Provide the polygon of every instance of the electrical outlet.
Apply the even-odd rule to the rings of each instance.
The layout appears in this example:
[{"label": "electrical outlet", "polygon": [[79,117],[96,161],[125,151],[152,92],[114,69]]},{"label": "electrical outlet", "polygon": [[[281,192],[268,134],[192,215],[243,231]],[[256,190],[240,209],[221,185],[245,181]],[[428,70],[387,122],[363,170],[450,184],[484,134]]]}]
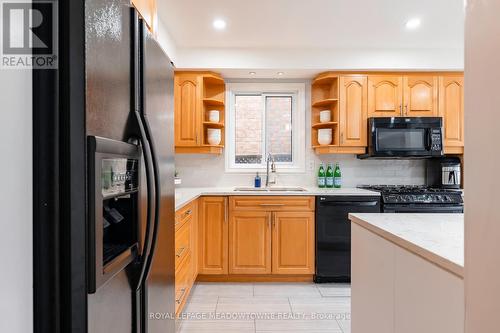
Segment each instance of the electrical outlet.
[{"label": "electrical outlet", "polygon": [[312,159],[308,161],[308,170],[310,171],[314,171],[315,169],[315,163],[314,159]]}]

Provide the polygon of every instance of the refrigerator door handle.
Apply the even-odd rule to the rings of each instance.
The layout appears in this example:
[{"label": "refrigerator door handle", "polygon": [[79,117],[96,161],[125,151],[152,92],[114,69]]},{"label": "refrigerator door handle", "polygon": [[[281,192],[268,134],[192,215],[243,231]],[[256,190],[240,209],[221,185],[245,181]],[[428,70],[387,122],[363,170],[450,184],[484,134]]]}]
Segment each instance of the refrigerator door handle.
[{"label": "refrigerator door handle", "polygon": [[147,256],[146,261],[144,274],[142,277],[142,285],[146,285],[146,282],[151,270],[152,262],[156,251],[159,226],[161,199],[159,169],[155,145],[150,126],[146,113],[145,84],[144,86],[145,79],[144,75],[145,71],[145,56],[144,56],[147,33],[144,21],[140,20],[138,22],[138,34],[137,38],[139,50],[141,50],[139,57],[138,68],[139,82],[143,83],[139,87],[140,103],[139,101],[140,109],[139,114],[143,124],[147,141],[149,145],[149,150],[151,153],[154,184],[155,203],[153,228],[151,240],[151,248]]},{"label": "refrigerator door handle", "polygon": [[152,155],[145,128],[139,112],[135,111],[135,114],[138,122],[138,126],[141,134],[140,142],[142,143],[144,155],[147,187],[147,206],[146,227],[142,254],[140,258],[139,265],[140,265],[139,272],[134,288],[136,291],[140,289],[142,285],[143,278],[146,274],[146,265],[148,256],[151,251],[152,241],[152,217],[154,213],[153,210],[153,195],[154,174],[152,166]]},{"label": "refrigerator door handle", "polygon": [[146,137],[147,137],[151,154],[152,160],[154,183],[155,202],[153,230],[152,235],[151,245],[151,249],[146,260],[145,273],[143,276],[143,284],[145,284],[150,272],[153,259],[156,251],[158,235],[161,199],[161,193],[158,161],[157,158],[154,141],[152,136],[151,131],[147,117],[143,112],[141,115],[144,124],[144,128],[146,131]]}]

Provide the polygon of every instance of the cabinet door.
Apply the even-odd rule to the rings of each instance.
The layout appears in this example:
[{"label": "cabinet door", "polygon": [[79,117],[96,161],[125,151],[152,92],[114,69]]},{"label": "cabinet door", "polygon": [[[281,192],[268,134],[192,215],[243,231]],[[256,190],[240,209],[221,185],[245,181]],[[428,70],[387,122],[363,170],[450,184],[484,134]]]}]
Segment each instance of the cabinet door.
[{"label": "cabinet door", "polygon": [[198,246],[199,225],[198,208],[198,200],[192,203],[193,214],[193,218],[191,222],[192,223],[191,227],[192,231],[191,236],[191,252],[193,265],[192,270],[192,282],[194,283],[198,274],[198,251],[199,253]]},{"label": "cabinet door", "polygon": [[405,76],[403,79],[404,94],[403,103],[403,115],[410,117],[434,117],[438,116],[438,77],[434,76]]},{"label": "cabinet door", "polygon": [[273,212],[273,219],[272,248],[272,274],[314,274],[314,263],[315,254],[314,217],[314,212]]},{"label": "cabinet door", "polygon": [[444,76],[439,78],[439,115],[443,117],[444,139],[444,145],[445,149],[449,147],[464,147],[464,124],[463,79],[461,76],[453,77]]},{"label": "cabinet door", "polygon": [[367,76],[348,76],[340,78],[340,115],[339,119],[340,137],[340,145],[345,146],[352,146],[361,147],[367,145]]},{"label": "cabinet door", "polygon": [[398,76],[368,76],[368,117],[396,117],[402,115],[402,96],[403,92],[402,85],[402,77]]},{"label": "cabinet door", "polygon": [[231,212],[229,224],[229,274],[271,274],[271,212],[253,211],[246,211],[244,212]]},{"label": "cabinet door", "polygon": [[175,127],[175,145],[181,147],[192,147],[197,146],[200,140],[199,129],[200,131],[200,112],[201,108],[200,101],[201,100],[200,93],[201,82],[199,76],[195,74],[176,74],[175,79],[174,95],[175,105],[174,119]]},{"label": "cabinet door", "polygon": [[227,215],[226,211],[227,207],[227,197],[201,197],[199,203],[199,249],[198,253],[199,259],[199,274],[228,274],[228,268],[227,263],[228,257],[228,234]]}]

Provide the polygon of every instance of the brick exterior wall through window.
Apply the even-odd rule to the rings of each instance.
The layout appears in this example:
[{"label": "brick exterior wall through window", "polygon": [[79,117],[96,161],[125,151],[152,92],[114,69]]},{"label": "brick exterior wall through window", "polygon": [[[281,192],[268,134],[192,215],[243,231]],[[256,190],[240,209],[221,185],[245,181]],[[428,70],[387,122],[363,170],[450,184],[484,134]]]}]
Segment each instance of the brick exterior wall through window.
[{"label": "brick exterior wall through window", "polygon": [[[251,163],[262,163],[263,146],[262,142],[263,110],[264,107],[261,95],[250,96],[237,95],[235,101],[235,147],[236,163],[244,164]],[[266,98],[267,110],[267,149],[275,158],[278,162],[292,162],[292,98],[288,96],[279,97],[275,96],[270,96]]]}]

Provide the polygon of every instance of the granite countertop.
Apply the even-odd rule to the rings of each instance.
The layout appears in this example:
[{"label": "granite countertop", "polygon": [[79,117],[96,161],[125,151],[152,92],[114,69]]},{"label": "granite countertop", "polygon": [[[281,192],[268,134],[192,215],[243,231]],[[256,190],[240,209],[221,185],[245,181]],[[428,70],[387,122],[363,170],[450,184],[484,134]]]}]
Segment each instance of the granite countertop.
[{"label": "granite countertop", "polygon": [[328,195],[348,195],[371,196],[380,196],[381,193],[362,189],[352,188],[328,189],[323,189],[312,187],[303,187],[306,191],[297,192],[285,191],[234,191],[235,187],[220,187],[198,188],[193,188],[188,187],[184,188],[175,188],[175,208],[178,210],[191,201],[201,196],[205,195],[210,196],[210,195],[225,196],[247,195],[269,196],[278,195],[305,196]]},{"label": "granite countertop", "polygon": [[349,217],[352,223],[355,223],[401,247],[451,272],[460,277],[464,277],[464,214],[412,214],[400,213],[396,214],[370,213],[350,213]]}]

